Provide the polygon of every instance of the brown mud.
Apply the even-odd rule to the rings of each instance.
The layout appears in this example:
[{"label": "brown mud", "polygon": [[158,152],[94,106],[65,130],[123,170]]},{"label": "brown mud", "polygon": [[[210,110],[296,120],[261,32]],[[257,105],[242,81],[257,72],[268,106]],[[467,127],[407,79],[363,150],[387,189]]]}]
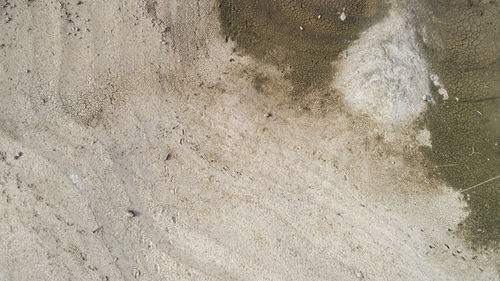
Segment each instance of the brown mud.
[{"label": "brown mud", "polygon": [[425,3],[429,18],[425,24],[428,37],[426,43],[434,71],[438,74],[449,95],[449,100],[442,100],[435,87],[434,97],[438,97],[436,106],[431,108],[426,115],[427,124],[430,131],[433,148],[427,154],[435,166],[434,172],[438,174],[457,190],[462,191],[469,206],[470,214],[461,226],[471,240],[482,245],[500,243],[500,179],[495,179],[500,173],[500,48],[500,3],[496,1],[456,1],[432,0]]},{"label": "brown mud", "polygon": [[332,62],[358,37],[359,33],[381,18],[386,14],[387,6],[381,0],[357,1],[344,0],[340,1],[263,1],[221,0],[219,3],[222,27],[227,39],[231,39],[237,43],[237,51],[250,55],[263,62],[269,63],[278,67],[292,83],[294,97],[298,98],[312,90],[324,89],[333,76]]}]

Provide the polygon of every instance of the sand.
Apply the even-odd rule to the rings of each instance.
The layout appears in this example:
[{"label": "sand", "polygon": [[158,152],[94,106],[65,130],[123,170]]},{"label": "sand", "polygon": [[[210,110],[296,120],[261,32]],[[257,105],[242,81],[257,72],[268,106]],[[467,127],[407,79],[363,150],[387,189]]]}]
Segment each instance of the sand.
[{"label": "sand", "polygon": [[[429,70],[403,9],[393,8],[391,17],[377,24],[392,24],[390,32],[376,25],[362,33],[347,51],[352,54],[333,63],[338,72],[329,87],[339,95],[325,107],[311,94],[308,110],[294,104],[288,93],[293,86],[279,69],[235,50],[236,42],[223,37],[216,1],[2,1],[0,45],[0,280],[499,280],[499,250],[471,244],[457,228],[468,214],[466,198],[442,181],[428,177],[422,148],[431,146],[428,132],[418,124],[419,117],[431,103],[422,99],[429,86]],[[363,45],[383,39],[389,52],[376,48],[369,55]],[[379,79],[378,83],[361,83],[366,76]],[[368,68],[363,56],[380,67]],[[355,70],[365,71],[365,75],[352,75]],[[256,77],[264,77],[256,88]],[[380,87],[396,79],[400,82]]]}]

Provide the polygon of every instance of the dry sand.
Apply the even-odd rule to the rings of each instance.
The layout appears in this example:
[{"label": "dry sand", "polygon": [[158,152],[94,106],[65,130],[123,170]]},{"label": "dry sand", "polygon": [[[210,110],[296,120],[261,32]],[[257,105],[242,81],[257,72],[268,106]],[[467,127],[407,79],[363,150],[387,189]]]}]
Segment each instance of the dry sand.
[{"label": "dry sand", "polygon": [[[235,43],[222,36],[216,1],[34,1],[1,1],[0,70],[0,280],[499,280],[499,256],[495,249],[474,249],[455,228],[468,214],[463,196],[438,180],[428,180],[420,147],[430,145],[427,132],[415,123],[429,103],[422,100],[430,74],[403,12],[395,8],[383,24],[366,30],[343,58],[337,62],[338,76],[331,84],[344,94],[335,107],[314,110],[315,100],[311,99],[312,111],[301,111],[289,104],[287,94],[291,86],[275,68],[233,51]],[[253,87],[255,73],[271,78],[259,92]]]}]

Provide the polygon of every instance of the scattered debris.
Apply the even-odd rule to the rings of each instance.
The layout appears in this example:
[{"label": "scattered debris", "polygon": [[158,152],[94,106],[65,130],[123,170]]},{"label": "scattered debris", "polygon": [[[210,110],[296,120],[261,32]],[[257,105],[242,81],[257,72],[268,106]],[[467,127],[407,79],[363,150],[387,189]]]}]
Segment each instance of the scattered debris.
[{"label": "scattered debris", "polygon": [[476,151],[475,150],[474,146],[473,148],[472,146],[472,151],[469,155],[471,156],[476,154],[480,154],[480,155],[482,154]]},{"label": "scattered debris", "polygon": [[462,193],[470,190],[486,183],[490,182],[499,178],[500,178],[500,175],[496,176],[480,183],[465,189],[460,191],[461,193],[462,191]]},{"label": "scattered debris", "polygon": [[134,269],[134,276],[136,279],[140,277],[141,273],[138,269]]},{"label": "scattered debris", "polygon": [[447,164],[439,165],[435,166],[436,168],[449,167],[457,166],[459,164],[453,163],[455,164]]},{"label": "scattered debris", "polygon": [[98,234],[97,235],[101,234],[103,230],[103,226],[100,226],[91,232],[94,234]]},{"label": "scattered debris", "polygon": [[433,97],[431,95],[427,94],[428,95],[424,95],[422,98],[423,100],[427,102],[431,102],[433,99]]},{"label": "scattered debris", "polygon": [[435,74],[431,74],[430,77],[431,81],[433,82],[434,86],[439,87],[438,92],[443,98],[443,100],[448,100],[449,98],[448,93],[441,82],[439,77]]},{"label": "scattered debris", "polygon": [[345,13],[345,8],[343,8],[342,12],[339,18],[341,21],[344,21],[346,18],[347,17]]},{"label": "scattered debris", "polygon": [[269,112],[265,114],[265,117],[268,118],[273,116],[273,114]]}]

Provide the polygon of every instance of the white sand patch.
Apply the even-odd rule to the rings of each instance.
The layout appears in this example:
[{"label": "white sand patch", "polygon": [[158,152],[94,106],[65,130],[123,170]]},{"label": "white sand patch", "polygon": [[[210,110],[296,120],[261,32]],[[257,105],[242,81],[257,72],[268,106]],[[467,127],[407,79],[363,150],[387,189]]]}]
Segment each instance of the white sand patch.
[{"label": "white sand patch", "polygon": [[413,29],[401,15],[393,11],[387,18],[380,23],[373,26],[361,34],[360,39],[352,44],[345,54],[345,58],[338,66],[339,70],[338,77],[333,85],[344,92],[346,104],[359,113],[366,114],[378,122],[385,124],[395,124],[403,122],[412,122],[425,110],[426,102],[422,100],[422,96],[429,94],[428,71],[426,62],[418,49]]}]

